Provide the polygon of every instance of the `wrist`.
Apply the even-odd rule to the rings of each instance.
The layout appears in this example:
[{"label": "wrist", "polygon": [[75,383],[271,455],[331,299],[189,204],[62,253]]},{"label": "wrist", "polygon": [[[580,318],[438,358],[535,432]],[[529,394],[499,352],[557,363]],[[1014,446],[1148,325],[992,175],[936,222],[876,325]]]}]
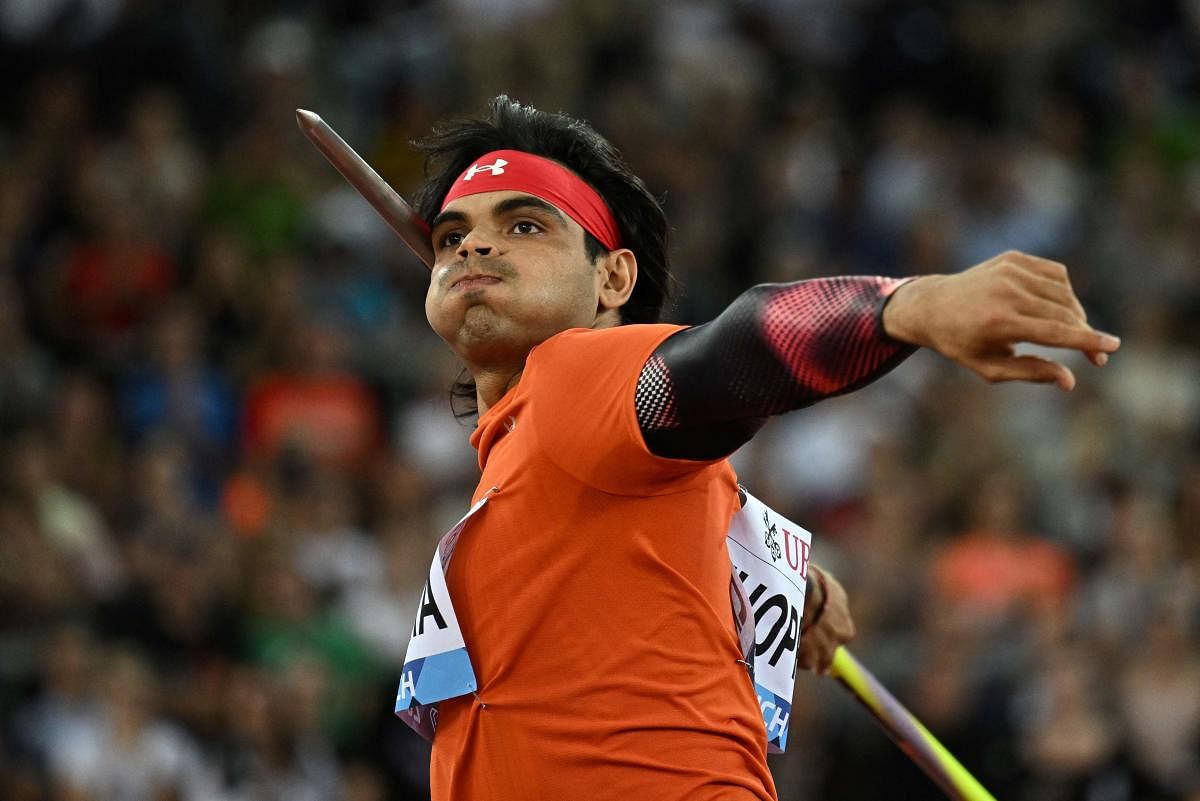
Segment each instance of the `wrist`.
[{"label": "wrist", "polygon": [[885,334],[897,341],[916,346],[925,346],[929,345],[925,332],[925,324],[928,318],[928,301],[929,293],[945,280],[946,276],[931,274],[919,276],[900,285],[887,298],[881,314],[881,323]]}]

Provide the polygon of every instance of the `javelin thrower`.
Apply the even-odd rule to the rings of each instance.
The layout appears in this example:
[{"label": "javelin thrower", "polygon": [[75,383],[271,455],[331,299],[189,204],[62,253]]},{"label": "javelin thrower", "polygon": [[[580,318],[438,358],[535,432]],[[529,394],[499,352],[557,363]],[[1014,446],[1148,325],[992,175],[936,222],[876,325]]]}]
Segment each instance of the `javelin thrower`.
[{"label": "javelin thrower", "polygon": [[[1120,342],[1089,326],[1062,264],[1008,252],[958,274],[901,281],[876,277],[844,277],[753,287],[710,323],[693,327],[657,324],[670,282],[664,211],[607,141],[580,120],[530,109],[500,96],[486,118],[443,125],[425,143],[429,177],[416,203],[418,217],[430,220],[431,274],[425,309],[431,325],[469,369],[479,419],[471,438],[483,473],[468,514],[444,537],[433,559],[398,692],[397,713],[433,740],[431,791],[440,799],[776,799],[765,753],[786,738],[786,700],[775,694],[780,666],[828,665],[848,631],[801,612],[820,607],[803,591],[811,575],[806,534],[741,491],[726,458],[773,416],[857,388],[893,368],[918,346],[930,347],[989,379],[1075,385],[1073,373],[1059,362],[1013,353],[1019,341],[1080,350],[1100,366]],[[755,586],[756,559],[774,571]],[[747,552],[729,565],[735,537]]]}]

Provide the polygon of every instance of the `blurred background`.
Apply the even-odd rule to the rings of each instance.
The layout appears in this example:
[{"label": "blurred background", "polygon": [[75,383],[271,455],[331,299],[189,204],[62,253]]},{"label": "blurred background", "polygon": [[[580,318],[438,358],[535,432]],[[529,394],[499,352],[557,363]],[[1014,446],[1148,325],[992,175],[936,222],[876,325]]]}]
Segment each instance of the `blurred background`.
[{"label": "blurred background", "polygon": [[[477,474],[466,426],[452,419],[448,390],[459,368],[423,321],[425,271],[296,130],[294,108],[316,109],[404,194],[418,186],[422,166],[409,142],[446,114],[477,113],[496,92],[585,118],[615,142],[665,204],[675,228],[674,264],[683,287],[669,319],[701,323],[751,284],[841,273],[904,275],[961,270],[1010,247],[1065,261],[1095,325],[1123,336],[1124,347],[1103,371],[1076,360],[1077,390],[991,385],[922,353],[868,390],[777,420],[735,459],[742,480],[758,495],[817,534],[816,556],[848,586],[860,633],[855,651],[1005,801],[1198,801],[1200,774],[1200,3],[1102,0],[668,0],[302,0],[166,3],[149,0],[0,0],[0,797],[9,801],[397,801],[427,798],[428,748],[391,715],[399,667],[433,542],[465,510]],[[805,674],[796,691],[791,752],[772,764],[784,801],[939,798],[939,793],[832,682]]]}]

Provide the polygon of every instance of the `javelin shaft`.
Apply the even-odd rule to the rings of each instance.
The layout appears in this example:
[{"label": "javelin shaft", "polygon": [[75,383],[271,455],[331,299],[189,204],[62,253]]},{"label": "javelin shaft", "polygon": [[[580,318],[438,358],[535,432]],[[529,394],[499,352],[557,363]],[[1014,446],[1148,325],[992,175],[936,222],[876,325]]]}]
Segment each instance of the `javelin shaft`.
[{"label": "javelin shaft", "polygon": [[427,268],[432,268],[434,257],[427,224],[397,192],[364,160],[316,113],[302,109],[296,109],[297,123],[304,134],[345,178],[376,210]]},{"label": "javelin shaft", "polygon": [[995,801],[995,799],[927,729],[865,668],[842,646],[835,653],[831,675],[840,682],[866,707],[903,751],[955,801]]}]

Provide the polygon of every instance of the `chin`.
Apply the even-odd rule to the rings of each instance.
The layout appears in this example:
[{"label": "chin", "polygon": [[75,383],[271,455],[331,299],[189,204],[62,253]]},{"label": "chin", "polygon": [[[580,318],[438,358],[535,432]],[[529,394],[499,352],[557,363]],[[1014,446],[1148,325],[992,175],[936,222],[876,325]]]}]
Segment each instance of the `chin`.
[{"label": "chin", "polygon": [[512,349],[513,324],[487,307],[477,305],[468,309],[454,330],[453,337],[448,339],[452,344],[454,349],[464,360],[478,364],[504,352]]}]

